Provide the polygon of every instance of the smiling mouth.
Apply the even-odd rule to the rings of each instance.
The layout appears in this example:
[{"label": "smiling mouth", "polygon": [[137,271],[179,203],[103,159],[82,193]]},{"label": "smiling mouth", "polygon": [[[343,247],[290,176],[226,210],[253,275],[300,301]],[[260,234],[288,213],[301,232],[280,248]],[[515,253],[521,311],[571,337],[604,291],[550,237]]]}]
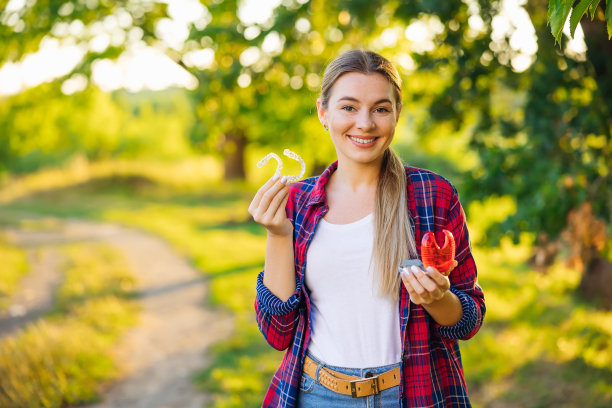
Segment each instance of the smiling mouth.
[{"label": "smiling mouth", "polygon": [[372,142],[376,140],[378,138],[376,137],[366,139],[358,138],[353,136],[349,136],[349,137],[351,140],[361,144],[367,144]]}]

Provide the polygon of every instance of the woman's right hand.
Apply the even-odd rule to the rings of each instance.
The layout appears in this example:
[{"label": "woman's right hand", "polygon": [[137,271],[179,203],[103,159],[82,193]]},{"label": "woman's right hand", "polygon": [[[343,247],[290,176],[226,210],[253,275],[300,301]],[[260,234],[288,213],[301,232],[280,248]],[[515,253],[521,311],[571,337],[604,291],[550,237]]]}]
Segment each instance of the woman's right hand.
[{"label": "woman's right hand", "polygon": [[285,209],[288,199],[289,187],[286,176],[279,179],[270,178],[257,192],[249,206],[248,211],[256,222],[268,229],[268,233],[277,236],[290,236],[293,231],[293,225],[286,215]]}]

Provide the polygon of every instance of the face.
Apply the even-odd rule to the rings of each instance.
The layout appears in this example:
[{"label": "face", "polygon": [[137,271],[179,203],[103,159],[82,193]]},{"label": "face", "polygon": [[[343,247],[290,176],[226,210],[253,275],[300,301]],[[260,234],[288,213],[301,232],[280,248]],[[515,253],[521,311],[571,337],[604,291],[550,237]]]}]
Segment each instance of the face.
[{"label": "face", "polygon": [[329,98],[327,108],[323,107],[321,101],[317,101],[318,114],[322,124],[329,127],[330,135],[335,146],[339,161],[349,161],[360,164],[375,164],[380,163],[384,152],[392,141],[401,106],[396,103],[392,85],[381,73],[367,74],[351,72],[339,77],[332,87]]}]

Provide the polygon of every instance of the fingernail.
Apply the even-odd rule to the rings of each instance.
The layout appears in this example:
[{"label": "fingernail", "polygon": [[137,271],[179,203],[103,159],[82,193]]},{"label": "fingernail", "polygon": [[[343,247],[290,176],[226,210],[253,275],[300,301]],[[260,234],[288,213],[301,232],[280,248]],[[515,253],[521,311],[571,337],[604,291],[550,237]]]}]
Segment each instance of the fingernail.
[{"label": "fingernail", "polygon": [[284,176],[280,179],[280,183],[285,183],[287,179],[287,178],[288,177]]},{"label": "fingernail", "polygon": [[273,181],[276,181],[280,176],[277,174],[275,174],[272,178]]},{"label": "fingernail", "polygon": [[429,267],[425,269],[428,271],[426,272],[430,273],[434,273],[434,269],[433,267]]},{"label": "fingernail", "polygon": [[416,266],[412,266],[411,269],[412,272],[416,274],[417,273],[419,272]]}]

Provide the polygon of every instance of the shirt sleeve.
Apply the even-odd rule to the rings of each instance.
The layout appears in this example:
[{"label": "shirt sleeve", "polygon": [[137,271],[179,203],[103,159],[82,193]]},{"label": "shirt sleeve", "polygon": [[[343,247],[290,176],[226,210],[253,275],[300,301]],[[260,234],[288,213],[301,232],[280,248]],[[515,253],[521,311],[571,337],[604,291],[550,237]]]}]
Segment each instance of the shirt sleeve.
[{"label": "shirt sleeve", "polygon": [[446,338],[466,340],[474,336],[482,325],[486,310],[483,291],[477,283],[477,268],[471,250],[471,246],[467,229],[465,213],[459,201],[456,189],[452,187],[446,227],[454,235],[456,247],[456,259],[458,265],[449,276],[451,283],[451,290],[460,300],[463,310],[463,317],[454,326],[442,326],[437,323],[435,329],[440,336]]},{"label": "shirt sleeve", "polygon": [[292,341],[298,317],[298,309],[301,298],[301,287],[299,282],[296,282],[296,290],[292,296],[284,302],[271,292],[263,283],[263,278],[264,270],[257,276],[255,305],[256,319],[260,330],[267,342],[273,347],[278,350],[284,350],[289,347]]}]

